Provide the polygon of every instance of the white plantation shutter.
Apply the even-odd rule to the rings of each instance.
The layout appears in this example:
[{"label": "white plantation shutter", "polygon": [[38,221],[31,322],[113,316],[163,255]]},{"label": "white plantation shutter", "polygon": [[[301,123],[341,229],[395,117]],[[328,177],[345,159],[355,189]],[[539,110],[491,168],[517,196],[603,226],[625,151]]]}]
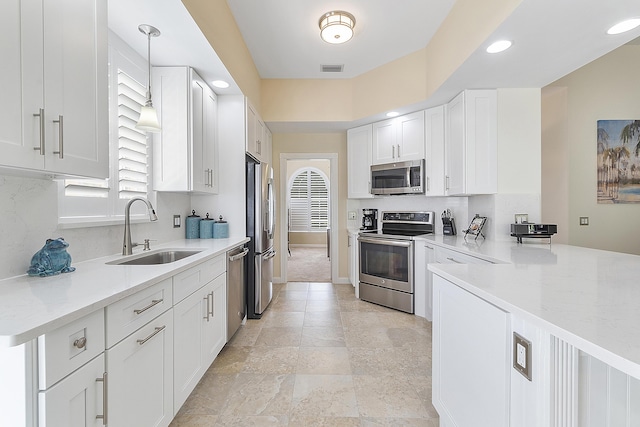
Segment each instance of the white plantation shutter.
[{"label": "white plantation shutter", "polygon": [[127,75],[122,70],[118,70],[118,198],[123,199],[128,199],[138,196],[146,196],[147,192],[148,177],[147,164],[148,160],[147,151],[147,140],[146,133],[135,128],[140,112],[141,107],[144,106],[146,90],[144,86]]},{"label": "white plantation shutter", "polygon": [[290,231],[314,231],[323,230],[328,227],[328,220],[329,204],[327,183],[322,175],[310,169],[307,169],[300,172],[292,181],[289,196],[289,209]]},{"label": "white plantation shutter", "polygon": [[[145,102],[146,88],[121,70],[117,71],[118,90],[118,178],[118,199],[128,199],[138,196],[146,196],[148,176],[147,165],[147,140],[146,133],[135,128],[141,109]],[[65,196],[78,197],[92,197],[107,198],[110,190],[108,180],[92,179],[66,179],[65,184]]]}]

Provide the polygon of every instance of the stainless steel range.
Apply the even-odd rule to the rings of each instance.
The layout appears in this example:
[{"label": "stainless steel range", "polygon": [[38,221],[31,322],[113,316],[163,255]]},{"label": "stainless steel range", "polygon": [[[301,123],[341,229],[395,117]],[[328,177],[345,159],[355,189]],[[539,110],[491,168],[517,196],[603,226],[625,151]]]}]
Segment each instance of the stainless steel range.
[{"label": "stainless steel range", "polygon": [[410,313],[414,313],[414,241],[416,236],[434,233],[434,212],[382,212],[382,230],[360,232],[358,237],[360,258],[359,295],[360,299]]}]

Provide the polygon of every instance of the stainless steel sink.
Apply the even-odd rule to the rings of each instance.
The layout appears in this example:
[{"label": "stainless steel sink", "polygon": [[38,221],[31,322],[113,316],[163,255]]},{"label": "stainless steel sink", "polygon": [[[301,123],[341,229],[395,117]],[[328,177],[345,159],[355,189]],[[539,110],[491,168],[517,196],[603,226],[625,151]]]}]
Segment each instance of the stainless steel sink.
[{"label": "stainless steel sink", "polygon": [[165,264],[174,262],[196,254],[201,252],[201,250],[178,250],[172,249],[170,250],[160,250],[152,252],[109,262],[106,264],[113,265],[150,265]]}]

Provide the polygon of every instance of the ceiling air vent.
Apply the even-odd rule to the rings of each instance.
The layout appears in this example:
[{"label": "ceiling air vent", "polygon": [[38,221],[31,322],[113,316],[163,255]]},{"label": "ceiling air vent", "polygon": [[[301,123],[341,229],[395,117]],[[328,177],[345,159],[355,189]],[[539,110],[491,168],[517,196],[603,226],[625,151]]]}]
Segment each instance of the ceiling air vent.
[{"label": "ceiling air vent", "polygon": [[344,65],[342,64],[338,64],[340,65],[321,65],[321,71],[324,72],[328,73],[332,73],[337,72],[335,73],[343,72]]}]

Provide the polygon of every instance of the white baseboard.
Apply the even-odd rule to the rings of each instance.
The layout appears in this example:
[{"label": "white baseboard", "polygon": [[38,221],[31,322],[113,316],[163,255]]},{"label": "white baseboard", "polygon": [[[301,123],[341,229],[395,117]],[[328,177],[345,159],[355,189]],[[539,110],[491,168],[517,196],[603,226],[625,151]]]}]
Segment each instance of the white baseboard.
[{"label": "white baseboard", "polygon": [[[342,277],[337,279],[337,280],[332,283],[336,284],[351,284],[351,283],[348,277]],[[276,284],[281,284],[285,283],[282,278],[283,277],[273,277],[273,283]]]},{"label": "white baseboard", "polygon": [[328,246],[325,244],[289,244],[289,247],[292,248],[298,247],[317,248],[325,248]]}]

